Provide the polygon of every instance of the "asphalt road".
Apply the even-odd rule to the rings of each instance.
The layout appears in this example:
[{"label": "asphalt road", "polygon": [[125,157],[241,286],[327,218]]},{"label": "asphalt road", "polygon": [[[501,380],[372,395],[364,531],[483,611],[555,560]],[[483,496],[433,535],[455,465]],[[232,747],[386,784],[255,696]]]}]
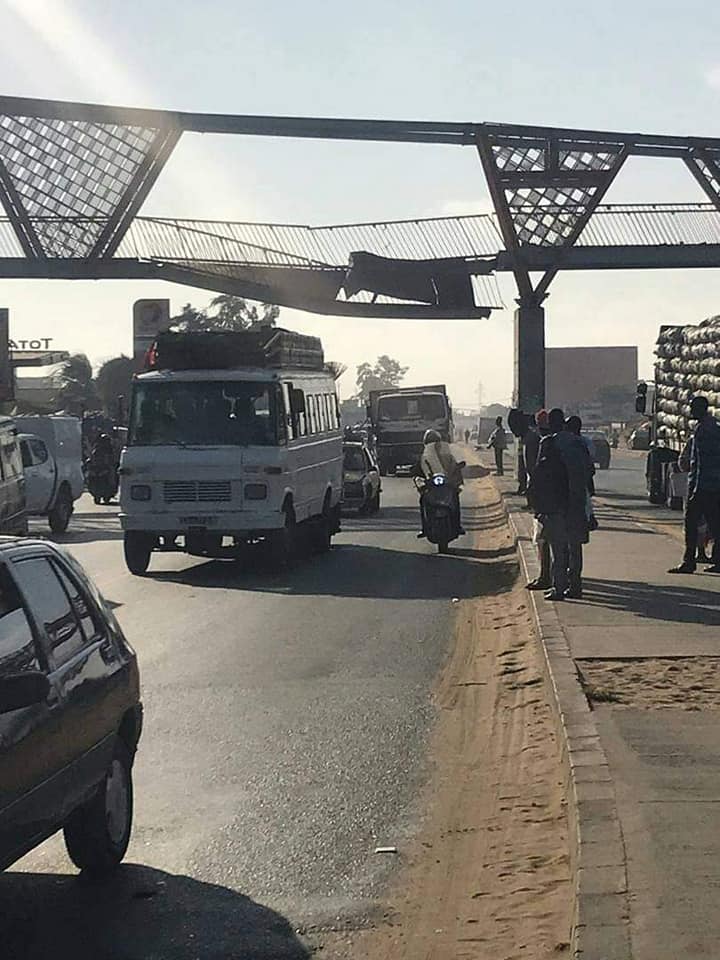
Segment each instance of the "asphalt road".
[{"label": "asphalt road", "polygon": [[611,469],[604,471],[596,470],[595,485],[598,498],[603,499],[617,509],[631,515],[635,518],[662,525],[664,529],[681,526],[683,516],[682,511],[673,511],[663,505],[654,505],[649,503],[646,490],[645,469],[647,453],[643,451],[632,451],[622,447],[612,451]]},{"label": "asphalt road", "polygon": [[135,770],[136,824],[127,863],[114,880],[101,887],[83,885],[73,875],[60,838],[53,838],[0,878],[0,940],[10,948],[2,956],[186,960],[193,958],[302,958],[323,926],[360,922],[398,858],[374,854],[375,846],[402,846],[420,816],[419,790],[426,776],[424,749],[432,718],[431,689],[451,643],[454,613],[452,598],[469,598],[480,590],[469,537],[457,542],[455,557],[437,557],[427,543],[417,540],[416,494],[409,479],[387,479],[381,515],[347,520],[331,554],[310,560],[291,574],[259,573],[246,564],[194,560],[181,555],[154,556],[148,578],[134,578],[125,571],[116,509],[82,501],[63,542],[78,556],[110,602],[140,658],[146,721]]},{"label": "asphalt road", "polygon": [[629,450],[620,447],[612,451],[611,464],[609,470],[600,470],[596,465],[595,484],[596,490],[599,495],[615,494],[618,498],[624,497],[630,500],[637,499],[646,500],[645,474],[646,452]]}]

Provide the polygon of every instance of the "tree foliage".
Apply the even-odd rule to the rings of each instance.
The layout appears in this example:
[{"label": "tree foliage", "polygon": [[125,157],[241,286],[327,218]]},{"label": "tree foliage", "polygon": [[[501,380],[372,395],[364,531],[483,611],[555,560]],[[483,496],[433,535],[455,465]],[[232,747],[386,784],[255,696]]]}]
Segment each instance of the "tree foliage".
[{"label": "tree foliage", "polygon": [[74,415],[81,415],[86,410],[93,410],[97,405],[97,395],[93,378],[92,367],[86,355],[82,354],[71,355],[64,363],[63,372],[63,382],[58,395],[58,401],[60,408]]},{"label": "tree foliage", "polygon": [[254,326],[274,326],[280,314],[279,306],[267,304],[253,304],[243,298],[230,295],[222,294],[215,297],[211,302],[208,309],[199,310],[188,303],[184,305],[180,313],[171,319],[172,327],[183,332],[191,332],[211,330],[230,331],[244,330]]},{"label": "tree foliage", "polygon": [[396,360],[386,355],[378,356],[377,361],[372,366],[368,361],[357,367],[356,383],[358,390],[356,397],[362,404],[368,401],[370,391],[380,389],[397,388],[404,378],[409,368],[403,366]]},{"label": "tree foliage", "polygon": [[110,416],[117,416],[119,412],[119,398],[123,396],[127,402],[129,398],[134,368],[134,362],[129,356],[121,355],[104,362],[99,369],[96,378],[96,389],[104,412]]}]

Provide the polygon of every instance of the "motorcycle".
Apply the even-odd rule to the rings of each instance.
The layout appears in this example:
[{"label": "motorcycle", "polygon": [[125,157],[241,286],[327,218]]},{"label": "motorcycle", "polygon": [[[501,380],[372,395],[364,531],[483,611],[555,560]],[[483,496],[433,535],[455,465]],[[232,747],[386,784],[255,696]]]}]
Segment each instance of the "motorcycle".
[{"label": "motorcycle", "polygon": [[109,469],[105,467],[101,468],[96,467],[90,462],[87,467],[87,483],[88,489],[96,504],[104,503],[109,504],[117,493],[119,484],[117,470]]},{"label": "motorcycle", "polygon": [[[459,515],[456,489],[444,474],[434,474],[431,478],[415,477],[414,482],[420,494],[421,506],[424,518],[424,531],[429,542],[437,545],[439,555],[447,552],[449,543],[458,538],[460,534]],[[466,466],[465,461],[458,464],[460,470]]]}]

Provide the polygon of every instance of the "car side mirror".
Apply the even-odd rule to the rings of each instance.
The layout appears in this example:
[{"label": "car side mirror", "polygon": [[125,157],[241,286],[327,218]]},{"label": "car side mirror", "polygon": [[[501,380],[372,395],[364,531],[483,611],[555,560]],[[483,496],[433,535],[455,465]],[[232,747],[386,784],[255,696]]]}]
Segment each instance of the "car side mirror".
[{"label": "car side mirror", "polygon": [[0,676],[0,713],[7,713],[45,701],[48,697],[50,690],[50,683],[47,676],[39,671],[31,670],[20,673]]}]

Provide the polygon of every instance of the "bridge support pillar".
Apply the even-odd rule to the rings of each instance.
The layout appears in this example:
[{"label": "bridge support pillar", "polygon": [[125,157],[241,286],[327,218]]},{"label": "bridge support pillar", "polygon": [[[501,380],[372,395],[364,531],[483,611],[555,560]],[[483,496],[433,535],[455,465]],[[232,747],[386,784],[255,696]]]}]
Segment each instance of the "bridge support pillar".
[{"label": "bridge support pillar", "polygon": [[532,299],[520,298],[514,317],[514,402],[518,408],[528,413],[534,413],[545,405],[545,309]]}]

